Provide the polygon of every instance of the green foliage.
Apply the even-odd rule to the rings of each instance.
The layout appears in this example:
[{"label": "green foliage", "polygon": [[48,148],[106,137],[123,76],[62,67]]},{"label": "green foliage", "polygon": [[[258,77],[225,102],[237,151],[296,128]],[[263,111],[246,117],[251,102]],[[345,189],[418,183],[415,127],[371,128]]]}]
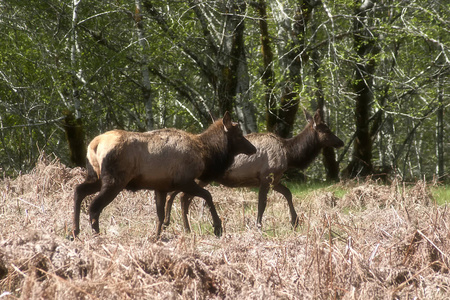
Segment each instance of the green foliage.
[{"label": "green foliage", "polygon": [[[193,4],[183,1],[141,1],[141,10],[137,13],[134,1],[81,1],[77,7],[74,25],[74,1],[34,1],[13,0],[1,3],[0,84],[0,169],[10,175],[30,169],[42,151],[55,154],[68,164],[69,154],[61,119],[65,110],[81,113],[87,140],[108,129],[146,130],[147,110],[143,87],[143,69],[148,69],[155,128],[176,127],[199,133],[211,122],[210,114],[219,118],[221,68],[230,58],[226,49],[231,45],[234,28],[226,27],[240,17],[244,26],[245,57],[240,59],[247,72],[249,90],[241,91],[255,108],[254,118],[260,132],[266,129],[266,104],[264,100],[266,89],[260,78],[264,71],[261,49],[259,15],[254,2],[246,4],[242,13],[236,13],[239,1],[220,2],[210,1]],[[356,10],[361,3],[353,1],[322,1],[310,10],[311,16],[300,36],[289,35],[298,24],[294,23],[297,1],[267,1],[267,16],[267,21],[273,55],[271,67],[274,73],[272,93],[280,110],[280,97],[287,85],[300,95],[300,107],[315,109],[320,93],[325,100],[326,116],[331,128],[348,144],[355,130],[354,109],[355,103],[354,86],[356,65],[370,61],[374,65],[372,114],[382,111],[381,124],[373,138],[373,164],[377,166],[389,165],[405,179],[433,177],[436,164],[435,113],[442,87],[448,86],[450,7],[446,1],[385,1],[374,6],[360,19],[365,29],[355,33]],[[357,56],[355,36],[362,38],[362,46],[372,42],[376,50],[362,57]],[[317,162],[307,171],[309,176],[321,180],[325,177],[323,166]],[[294,135],[305,126],[304,117],[299,114],[293,130]],[[299,74],[291,74],[293,64],[301,59]],[[352,150],[341,159],[341,170],[349,161]],[[141,21],[144,44],[140,43],[137,22]],[[449,114],[445,114],[445,131],[449,130]],[[237,102],[234,115],[243,108]],[[448,108],[448,97],[444,96],[444,106]],[[444,164],[450,165],[448,154]],[[369,119],[369,125],[374,125],[374,119]],[[311,59],[315,52],[319,59]],[[300,51],[299,55],[289,56]]]}]

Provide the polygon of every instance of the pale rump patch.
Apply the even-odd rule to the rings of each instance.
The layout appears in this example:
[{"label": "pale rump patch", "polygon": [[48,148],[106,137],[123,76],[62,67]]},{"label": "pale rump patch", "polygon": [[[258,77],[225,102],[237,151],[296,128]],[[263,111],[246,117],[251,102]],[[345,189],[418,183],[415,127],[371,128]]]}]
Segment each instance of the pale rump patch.
[{"label": "pale rump patch", "polygon": [[99,179],[100,178],[102,161],[107,154],[120,143],[122,136],[126,134],[126,131],[116,130],[112,130],[98,136],[94,138],[91,142],[88,147],[87,154],[87,158],[89,162],[92,166]]}]

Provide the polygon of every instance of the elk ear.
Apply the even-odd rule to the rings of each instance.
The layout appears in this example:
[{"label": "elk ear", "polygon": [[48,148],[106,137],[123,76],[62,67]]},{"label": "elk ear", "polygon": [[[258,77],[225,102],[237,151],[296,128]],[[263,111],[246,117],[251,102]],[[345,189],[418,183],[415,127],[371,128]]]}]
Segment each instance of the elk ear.
[{"label": "elk ear", "polygon": [[232,128],[232,124],[231,117],[228,111],[226,111],[223,117],[223,118],[222,122],[223,120],[224,130],[225,132],[229,132],[227,131]]},{"label": "elk ear", "polygon": [[310,114],[305,108],[304,111],[305,118],[307,121],[309,123],[313,125],[315,125],[314,122],[314,120]]},{"label": "elk ear", "polygon": [[322,123],[322,111],[319,109],[318,108],[314,116],[314,120],[315,124],[319,124]]}]

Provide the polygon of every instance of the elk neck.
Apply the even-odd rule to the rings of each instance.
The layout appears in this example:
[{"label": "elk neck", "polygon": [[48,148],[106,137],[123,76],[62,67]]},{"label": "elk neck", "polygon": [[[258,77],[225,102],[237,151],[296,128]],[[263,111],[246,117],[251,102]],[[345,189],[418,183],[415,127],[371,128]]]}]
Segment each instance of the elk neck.
[{"label": "elk neck", "polygon": [[288,159],[288,167],[293,168],[305,169],[320,153],[322,147],[320,144],[317,134],[313,128],[308,124],[303,131],[294,137],[289,139],[285,140],[287,159]]},{"label": "elk neck", "polygon": [[201,145],[202,156],[204,161],[205,167],[203,172],[199,179],[203,181],[211,181],[223,175],[225,171],[233,162],[234,157],[229,152],[228,140],[224,131],[222,122],[217,121],[209,127],[209,128],[199,135],[198,135]]}]

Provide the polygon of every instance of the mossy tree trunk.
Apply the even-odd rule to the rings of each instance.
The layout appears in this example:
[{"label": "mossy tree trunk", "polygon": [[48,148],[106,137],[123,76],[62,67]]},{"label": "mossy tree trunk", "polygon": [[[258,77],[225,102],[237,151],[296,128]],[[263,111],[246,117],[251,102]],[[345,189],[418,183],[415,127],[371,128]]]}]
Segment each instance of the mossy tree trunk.
[{"label": "mossy tree trunk", "polygon": [[279,48],[280,64],[285,75],[283,86],[281,92],[280,103],[277,113],[276,125],[274,126],[273,131],[280,136],[286,138],[292,135],[293,125],[296,119],[299,103],[299,92],[303,85],[301,73],[303,67],[308,59],[308,56],[305,51],[305,41],[307,26],[311,16],[312,7],[309,1],[300,0],[296,2],[295,7],[292,12],[295,17],[286,17],[289,15],[280,7],[278,7],[280,13],[274,16],[279,25],[279,30],[284,34],[279,34],[285,38],[278,44]]},{"label": "mossy tree trunk", "polygon": [[266,111],[266,129],[271,132],[273,131],[277,120],[276,99],[273,92],[274,84],[273,56],[273,53],[271,43],[272,43],[269,32],[267,10],[267,6],[265,0],[259,0],[259,2],[253,2],[260,18],[259,20],[261,51],[263,62],[263,71],[261,77],[262,82],[265,88],[264,96]]}]

